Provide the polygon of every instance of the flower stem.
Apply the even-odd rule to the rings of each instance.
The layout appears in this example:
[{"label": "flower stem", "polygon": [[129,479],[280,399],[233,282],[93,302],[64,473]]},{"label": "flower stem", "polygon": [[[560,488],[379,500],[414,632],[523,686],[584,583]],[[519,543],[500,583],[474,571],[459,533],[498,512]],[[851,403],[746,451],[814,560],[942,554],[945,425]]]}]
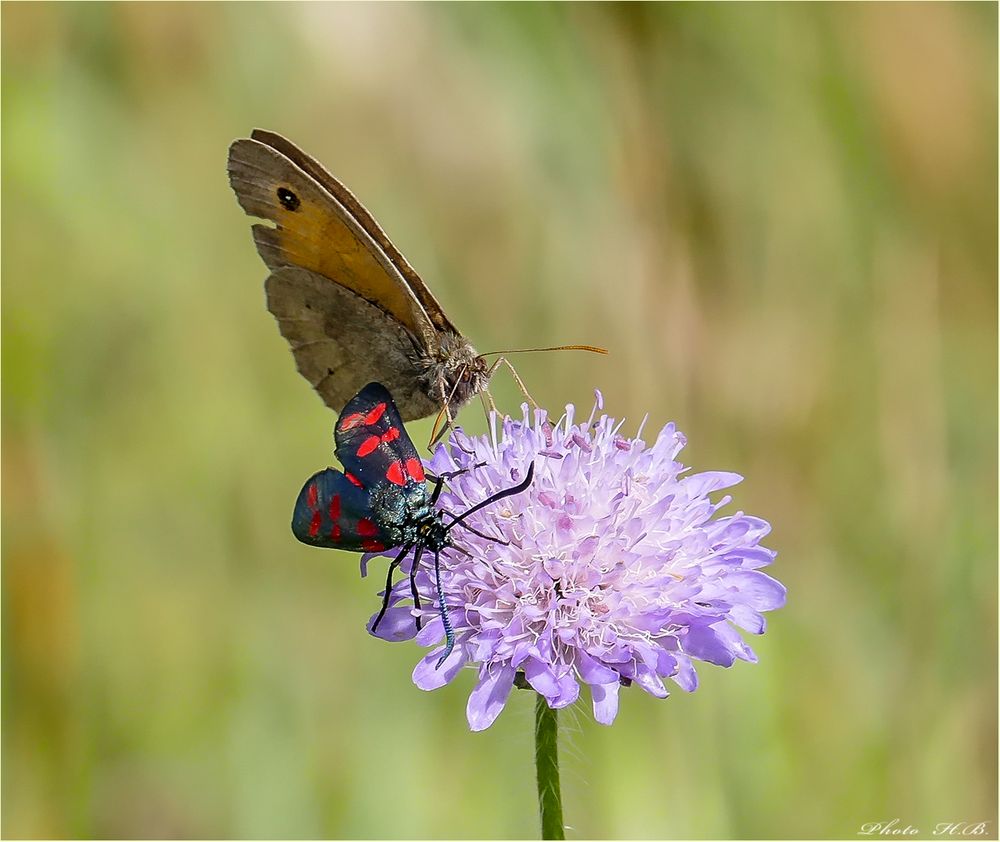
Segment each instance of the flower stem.
[{"label": "flower stem", "polygon": [[535,705],[535,752],[538,798],[543,840],[565,840],[564,832],[557,747],[558,727],[556,710],[550,708],[542,695],[537,694]]}]

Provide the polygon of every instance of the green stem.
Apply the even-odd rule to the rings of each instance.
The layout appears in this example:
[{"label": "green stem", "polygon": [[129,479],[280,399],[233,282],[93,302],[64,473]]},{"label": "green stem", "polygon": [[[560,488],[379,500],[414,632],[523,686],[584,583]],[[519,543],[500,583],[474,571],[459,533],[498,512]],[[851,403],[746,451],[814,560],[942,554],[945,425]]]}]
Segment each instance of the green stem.
[{"label": "green stem", "polygon": [[565,840],[560,787],[557,742],[558,731],[557,712],[549,707],[544,697],[539,694],[536,698],[535,709],[535,754],[537,777],[537,788],[543,840]]}]

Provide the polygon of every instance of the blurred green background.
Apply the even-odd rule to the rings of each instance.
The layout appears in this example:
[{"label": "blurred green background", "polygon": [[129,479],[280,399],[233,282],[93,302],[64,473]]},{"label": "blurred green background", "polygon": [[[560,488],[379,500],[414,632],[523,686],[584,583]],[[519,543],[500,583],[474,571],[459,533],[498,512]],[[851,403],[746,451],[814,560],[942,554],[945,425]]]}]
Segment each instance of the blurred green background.
[{"label": "blurred green background", "polygon": [[[564,716],[564,805],[572,837],[847,837],[869,822],[898,818],[928,835],[942,821],[997,821],[997,8],[995,4],[783,5],[4,5],[2,10],[3,344],[3,832],[4,836],[195,837],[535,837],[530,696],[518,692],[490,731],[471,735],[463,717],[472,674],[430,695],[410,684],[416,645],[389,646],[364,634],[381,579],[360,580],[356,557],[298,546],[286,525],[301,481],[329,460],[332,417],[298,374],[263,300],[264,271],[224,172],[228,142],[258,125],[282,132],[313,154],[358,194],[480,350],[575,341],[606,345],[613,355],[525,355],[517,365],[537,398],[558,413],[568,400],[588,407],[598,385],[612,414],[676,422],[688,434],[687,464],[745,473],[735,504],[774,523],[775,575],[789,586],[789,603],[755,644],[761,664],[701,668],[701,689],[660,701],[631,690],[612,729],[596,725],[585,701]],[[517,410],[519,392],[502,374],[494,390],[504,408]],[[485,426],[476,403],[460,419],[472,431]],[[410,430],[426,442],[429,420]]]}]

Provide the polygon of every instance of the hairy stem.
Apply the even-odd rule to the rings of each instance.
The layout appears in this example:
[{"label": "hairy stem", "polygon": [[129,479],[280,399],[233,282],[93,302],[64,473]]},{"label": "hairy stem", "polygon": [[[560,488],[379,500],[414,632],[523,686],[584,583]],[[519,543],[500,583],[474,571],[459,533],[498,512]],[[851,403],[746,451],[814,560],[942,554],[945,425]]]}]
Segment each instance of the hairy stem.
[{"label": "hairy stem", "polygon": [[557,712],[549,707],[544,697],[539,694],[536,698],[535,707],[535,752],[538,798],[543,840],[565,840],[560,787],[557,742],[558,733]]}]

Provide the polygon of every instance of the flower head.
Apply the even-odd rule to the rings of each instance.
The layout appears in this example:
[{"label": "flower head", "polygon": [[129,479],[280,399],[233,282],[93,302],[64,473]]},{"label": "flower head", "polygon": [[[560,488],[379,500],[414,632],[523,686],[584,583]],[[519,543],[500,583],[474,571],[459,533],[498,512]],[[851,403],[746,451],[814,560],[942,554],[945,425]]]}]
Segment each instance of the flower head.
[{"label": "flower head", "polygon": [[456,429],[427,463],[434,474],[469,469],[449,482],[439,501],[447,511],[459,513],[523,478],[533,460],[535,475],[529,489],[477,511],[466,523],[484,535],[456,528],[453,538],[467,554],[451,548],[441,557],[443,593],[456,634],[455,649],[438,669],[444,635],[431,568],[423,559],[415,577],[425,626],[416,633],[413,607],[399,604],[411,596],[406,578],[394,586],[388,611],[376,634],[388,640],[416,639],[421,645],[436,647],[417,664],[412,679],[423,690],[435,689],[452,680],[467,663],[478,666],[478,679],[466,706],[470,728],[480,731],[492,724],[503,708],[518,673],[555,709],[575,702],[582,683],[588,685],[597,721],[610,725],[617,713],[619,688],[634,683],[655,697],[667,697],[666,677],[688,692],[698,686],[692,659],[729,667],[738,659],[754,662],[757,658],[733,626],[758,635],[766,629],[762,612],[784,605],[785,587],[760,571],[776,554],[758,544],[771,529],[766,521],[741,513],[720,517],[716,513],[732,499],[727,495],[713,503],[708,495],[741,482],[738,474],[714,471],[691,474],[675,459],[687,441],[671,422],[662,429],[652,445],[620,435],[621,423],[605,415],[593,420],[603,404],[599,391],[594,411],[585,423],[574,423],[574,406],[553,426],[542,409],[519,420],[504,417],[498,437],[495,416],[490,436],[471,437]]}]

